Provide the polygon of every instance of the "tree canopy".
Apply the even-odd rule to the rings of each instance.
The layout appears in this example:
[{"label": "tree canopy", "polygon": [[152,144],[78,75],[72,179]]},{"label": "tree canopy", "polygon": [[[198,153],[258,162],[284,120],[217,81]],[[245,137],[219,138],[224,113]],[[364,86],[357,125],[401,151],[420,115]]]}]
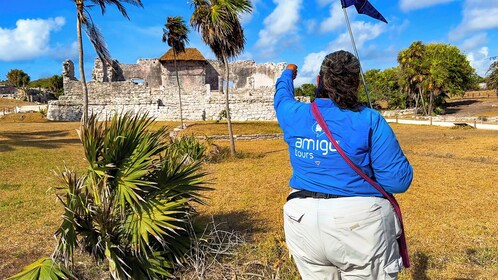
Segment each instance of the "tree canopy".
[{"label": "tree canopy", "polygon": [[498,57],[495,57],[495,60],[490,66],[487,73],[489,73],[487,77],[487,82],[488,88],[492,89],[496,89],[495,90],[498,97]]},{"label": "tree canopy", "polygon": [[11,69],[7,74],[7,80],[10,85],[16,87],[20,88],[21,87],[25,87],[29,84],[30,80],[30,76],[22,70],[18,69]]}]

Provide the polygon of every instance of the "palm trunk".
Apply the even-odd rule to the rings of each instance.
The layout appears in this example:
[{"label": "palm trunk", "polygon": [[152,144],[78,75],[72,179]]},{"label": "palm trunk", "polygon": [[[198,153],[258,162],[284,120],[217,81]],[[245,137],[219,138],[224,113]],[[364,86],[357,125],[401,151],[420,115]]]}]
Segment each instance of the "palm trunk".
[{"label": "palm trunk", "polygon": [[421,86],[419,88],[420,99],[421,98],[423,112],[424,112],[426,116],[428,115],[426,106],[424,98],[423,99],[423,94]]},{"label": "palm trunk", "polygon": [[226,109],[228,128],[229,136],[231,148],[231,156],[234,157],[236,153],[234,140],[233,133],[232,129],[231,116],[229,108],[229,68],[227,59],[226,55],[223,55],[223,59],[225,66],[225,70],[226,96]]},{"label": "palm trunk", "polygon": [[418,105],[419,95],[416,91],[415,94],[415,116],[419,115],[418,114]]},{"label": "palm trunk", "polygon": [[428,112],[429,116],[432,116],[432,112],[433,114],[432,110],[434,109],[432,109],[433,105],[432,107],[433,101],[433,94],[434,96],[432,89],[430,92],[430,96],[429,107]]},{"label": "palm trunk", "polygon": [[[84,98],[83,122],[85,124],[87,123],[89,112],[89,107],[88,90],[84,71],[83,50],[83,46],[81,28],[81,21],[79,17],[80,12],[78,12],[77,19],[77,32],[79,48],[79,63],[80,77],[82,85],[83,92]],[[83,3],[78,3],[77,5],[78,11],[82,12],[83,6],[82,8]]]},{"label": "palm trunk", "polygon": [[177,66],[177,55],[176,50],[173,49],[174,57],[174,64],[176,76],[178,89],[179,93],[179,104],[180,114],[181,128],[183,129],[184,127],[182,111],[182,107],[181,90],[179,80],[179,76]]}]

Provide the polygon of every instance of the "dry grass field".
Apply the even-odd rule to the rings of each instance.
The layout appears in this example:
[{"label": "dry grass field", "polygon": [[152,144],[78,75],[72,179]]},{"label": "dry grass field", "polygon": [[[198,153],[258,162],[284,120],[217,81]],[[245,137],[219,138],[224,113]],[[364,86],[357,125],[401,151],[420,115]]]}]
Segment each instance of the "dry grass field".
[{"label": "dry grass field", "polygon": [[[422,126],[392,125],[394,130],[415,171],[414,183],[407,192],[398,196],[404,215],[408,241],[413,267],[402,274],[402,279],[498,279],[498,172],[498,131],[490,131]],[[22,123],[0,121],[0,279],[5,278],[39,257],[51,253],[54,243],[53,234],[60,221],[62,210],[55,197],[53,187],[59,183],[51,170],[65,165],[81,171],[85,166],[82,149],[75,131],[79,123]],[[256,266],[265,267],[266,271],[280,271],[280,279],[295,279],[295,270],[290,263],[284,246],[282,226],[282,209],[288,189],[287,184],[291,172],[285,143],[281,140],[262,140],[258,141],[237,141],[237,149],[244,154],[239,158],[205,166],[210,175],[215,190],[207,193],[209,204],[198,208],[202,218],[209,220],[213,218],[222,228],[243,233],[248,244],[234,261],[244,270]],[[235,134],[272,133],[279,132],[278,126],[273,122],[234,125]],[[184,132],[203,135],[226,134],[226,123],[195,123]],[[267,273],[265,277],[247,276],[238,279],[271,279]],[[167,123],[171,128],[178,123]],[[228,142],[217,142],[227,147]]]},{"label": "dry grass field", "polygon": [[0,110],[2,110],[5,108],[9,108],[11,109],[16,107],[17,106],[31,105],[35,105],[35,103],[25,102],[27,101],[22,101],[14,99],[8,99],[2,98],[0,104]]}]

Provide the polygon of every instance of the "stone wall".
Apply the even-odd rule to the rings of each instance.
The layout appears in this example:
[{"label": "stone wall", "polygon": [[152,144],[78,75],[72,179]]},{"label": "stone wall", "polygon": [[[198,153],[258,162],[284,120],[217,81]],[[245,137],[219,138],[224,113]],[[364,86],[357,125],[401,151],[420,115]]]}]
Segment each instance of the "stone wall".
[{"label": "stone wall", "polygon": [[[99,119],[105,119],[113,114],[131,111],[135,113],[147,113],[159,120],[179,120],[178,92],[176,87],[163,87],[159,89],[153,89],[143,84],[137,84],[125,81],[108,83],[88,82],[89,96],[89,110],[94,113],[99,114]],[[273,99],[274,89],[271,87],[252,89],[232,89],[229,96],[231,116],[233,120],[243,121],[248,120],[275,120],[276,116],[273,107]],[[183,117],[187,120],[217,120],[220,114],[225,108],[225,94],[219,91],[211,91],[205,86],[191,89],[182,93]],[[61,96],[59,100],[49,102],[48,118],[52,120],[80,120],[82,113],[82,86],[77,80],[66,83],[66,94]]]},{"label": "stone wall", "polygon": [[[180,115],[178,91],[173,63],[167,62],[160,62],[156,59],[141,59],[135,64],[118,64],[114,66],[115,71],[110,71],[100,60],[96,60],[93,76],[94,81],[88,82],[89,100],[89,111],[99,115],[99,119],[103,120],[117,113],[129,112],[140,113],[147,113],[158,120],[178,120]],[[229,100],[232,119],[236,121],[263,120],[276,120],[273,106],[274,84],[286,65],[282,63],[278,64],[273,63],[257,64],[253,61],[234,62],[230,65],[231,73],[230,77],[231,85]],[[180,83],[182,87],[182,112],[185,120],[217,120],[225,107],[225,94],[221,91],[223,70],[222,66],[217,61],[197,62],[182,61],[179,66]],[[63,78],[64,84],[64,95],[57,101],[50,102],[47,116],[50,120],[67,121],[75,121],[80,119],[82,115],[83,96],[81,83],[74,78],[74,65],[67,60],[64,64]],[[138,83],[133,79],[140,79],[144,81]]]}]

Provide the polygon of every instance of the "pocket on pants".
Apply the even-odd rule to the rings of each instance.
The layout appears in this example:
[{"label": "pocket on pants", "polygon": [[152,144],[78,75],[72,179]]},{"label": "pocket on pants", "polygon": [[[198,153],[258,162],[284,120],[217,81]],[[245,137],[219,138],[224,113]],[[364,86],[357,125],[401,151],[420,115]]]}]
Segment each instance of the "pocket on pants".
[{"label": "pocket on pants", "polygon": [[369,263],[374,258],[382,255],[386,248],[386,244],[381,206],[373,203],[370,208],[359,209],[347,215],[339,215],[334,217],[335,223],[340,237],[341,243],[345,250],[346,262],[355,267],[361,267]]},{"label": "pocket on pants", "polygon": [[289,203],[286,203],[284,206],[284,213],[287,218],[294,222],[300,223],[305,213],[303,210],[292,207]]},{"label": "pocket on pants", "polygon": [[300,207],[296,207],[296,201],[290,201],[285,204],[283,208],[284,216],[284,228],[286,243],[288,248],[290,252],[295,258],[300,259],[308,259],[307,255],[310,250],[307,242],[306,241],[307,232],[308,228],[303,225],[303,218],[305,215],[305,211]]}]

